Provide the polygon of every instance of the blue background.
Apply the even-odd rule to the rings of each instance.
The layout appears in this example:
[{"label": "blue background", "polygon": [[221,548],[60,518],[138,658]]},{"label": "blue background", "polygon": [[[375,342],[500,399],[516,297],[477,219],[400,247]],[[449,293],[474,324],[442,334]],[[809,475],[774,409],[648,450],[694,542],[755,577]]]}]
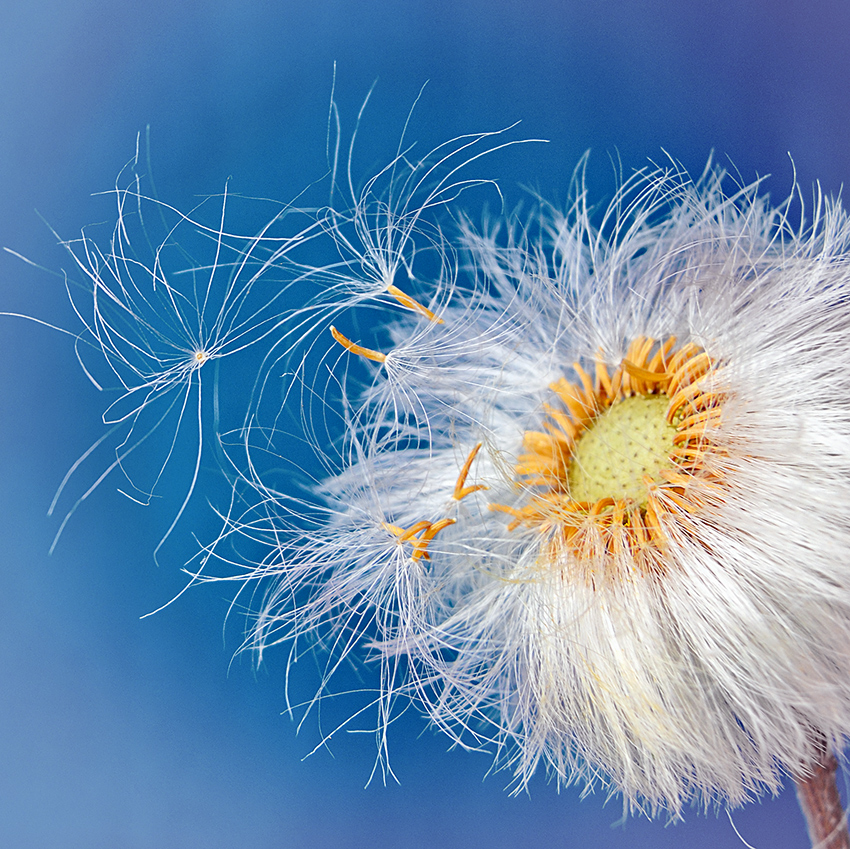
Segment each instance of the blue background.
[{"label": "blue background", "polygon": [[[215,1],[0,0],[0,242],[54,270],[70,266],[36,209],[64,239],[108,215],[108,204],[90,193],[109,189],[134,150],[136,133],[150,124],[154,170],[160,196],[181,209],[229,184],[234,193],[288,199],[324,169],[326,123],[334,60],[342,121],[350,128],[371,82],[379,81],[361,136],[363,173],[394,150],[406,114],[423,82],[430,79],[413,134],[426,148],[460,133],[498,128],[522,118],[521,135],[549,138],[551,144],[518,148],[493,163],[510,199],[521,199],[520,183],[562,200],[576,159],[590,147],[602,194],[611,187],[609,155],[619,155],[627,171],[669,152],[698,174],[712,149],[747,180],[770,173],[766,187],[780,200],[791,186],[791,153],[805,192],[816,178],[833,194],[850,173],[850,6],[842,0],[707,0],[428,0]],[[688,814],[684,825],[620,818],[620,804],[533,780],[528,796],[508,797],[506,774],[487,775],[488,756],[450,750],[411,710],[391,729],[392,764],[400,783],[369,779],[375,751],[371,735],[342,735],[302,762],[319,739],[318,719],[310,716],[299,733],[283,711],[285,650],[257,673],[245,657],[230,663],[241,637],[238,620],[223,628],[229,597],[223,584],[197,588],[154,617],[140,620],[183,586],[178,567],[191,547],[191,529],[206,537],[215,526],[202,502],[193,508],[159,568],[150,555],[174,511],[174,502],[141,509],[116,492],[117,479],[108,481],[76,513],[53,556],[46,554],[58,524],[44,513],[66,469],[102,432],[103,400],[79,370],[68,338],[19,320],[3,319],[0,334],[0,539],[3,543],[0,606],[0,844],[12,847],[434,847],[740,847],[726,814]],[[4,254],[0,258],[0,307],[75,327],[60,280]],[[733,816],[739,831],[755,847],[807,846],[792,787],[778,798],[750,805]],[[307,662],[294,670],[296,698],[315,687],[315,672]],[[77,496],[99,471],[90,468],[77,485]]]}]

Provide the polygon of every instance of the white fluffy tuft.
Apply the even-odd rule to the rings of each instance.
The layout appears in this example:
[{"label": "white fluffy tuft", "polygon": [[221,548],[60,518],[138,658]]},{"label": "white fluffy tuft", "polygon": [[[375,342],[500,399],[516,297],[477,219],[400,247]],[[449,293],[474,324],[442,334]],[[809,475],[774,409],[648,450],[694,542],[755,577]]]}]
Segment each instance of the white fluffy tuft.
[{"label": "white fluffy tuft", "polygon": [[[392,246],[392,257],[407,256],[411,295],[438,314],[442,324],[392,305],[382,364],[368,363],[368,379],[349,353],[331,346],[333,379],[325,387],[303,373],[299,378],[345,420],[346,437],[317,494],[325,514],[306,532],[302,506],[265,493],[278,556],[247,576],[273,579],[252,636],[256,648],[313,633],[332,642],[338,656],[366,649],[382,663],[384,723],[397,693],[418,697],[433,722],[466,746],[494,742],[499,759],[513,768],[520,789],[542,763],[562,780],[621,791],[629,807],[678,815],[685,801],[740,803],[755,794],[778,791],[783,773],[805,770],[822,735],[839,746],[850,730],[850,529],[850,303],[847,218],[838,204],[818,197],[813,225],[796,229],[751,186],[727,196],[722,171],[711,168],[694,184],[676,169],[642,172],[626,184],[594,227],[581,190],[566,215],[547,208],[482,234],[466,223],[453,245],[429,223],[427,235],[439,275],[429,284],[416,275],[411,258],[421,214]],[[514,529],[487,505],[522,501],[513,473],[525,430],[539,428],[549,384],[602,350],[610,363],[621,361],[632,338],[671,336],[698,344],[714,359],[725,399],[718,441],[724,491],[693,517],[694,534],[670,526],[665,573],[588,585],[553,562],[538,531]],[[429,542],[427,560],[393,530],[454,518]],[[486,486],[457,501],[451,496],[464,459],[481,442],[466,483]],[[380,250],[379,234],[371,235],[370,250]]]}]

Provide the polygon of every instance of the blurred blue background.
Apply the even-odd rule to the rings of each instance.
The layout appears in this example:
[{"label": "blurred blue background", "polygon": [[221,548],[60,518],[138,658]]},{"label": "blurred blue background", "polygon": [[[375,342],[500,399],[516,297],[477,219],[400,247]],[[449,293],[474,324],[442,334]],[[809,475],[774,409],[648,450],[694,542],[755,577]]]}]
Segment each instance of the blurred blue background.
[{"label": "blurred blue background", "polygon": [[[589,147],[601,197],[611,186],[610,156],[619,156],[627,172],[669,152],[697,174],[712,150],[746,179],[772,173],[765,187],[781,200],[792,186],[792,158],[805,191],[818,178],[826,191],[837,194],[850,172],[850,6],[843,0],[706,0],[410,0],[238,0],[29,0],[0,2],[0,242],[52,270],[71,266],[37,212],[65,239],[110,215],[110,204],[90,193],[107,190],[134,151],[136,134],[150,124],[152,161],[160,197],[182,209],[224,187],[245,195],[288,199],[324,171],[326,126],[334,62],[342,121],[350,129],[371,83],[379,80],[361,136],[362,175],[394,151],[405,116],[423,82],[430,80],[411,134],[425,149],[459,133],[497,129],[522,118],[521,135],[548,138],[551,144],[516,148],[480,170],[500,179],[511,202],[522,199],[521,184],[563,200],[573,166]],[[0,537],[3,555],[0,607],[0,845],[44,849],[79,847],[487,847],[736,847],[742,845],[724,813],[688,814],[684,825],[621,819],[619,803],[533,781],[528,795],[510,798],[505,773],[487,775],[488,756],[453,751],[410,710],[391,728],[392,765],[400,782],[368,781],[375,753],[373,736],[338,734],[329,746],[302,760],[320,739],[319,718],[310,716],[299,733],[284,709],[285,650],[256,672],[246,657],[230,662],[242,636],[238,616],[223,627],[229,599],[224,584],[197,588],[155,616],[140,620],[183,587],[179,567],[192,546],[191,529],[207,537],[216,526],[200,497],[158,568],[150,554],[168,525],[175,502],[140,508],[116,492],[117,478],[106,483],[77,511],[52,557],[47,553],[59,522],[44,513],[65,471],[100,434],[103,400],[77,367],[70,339],[23,321],[3,319],[0,335]],[[76,328],[60,280],[5,253],[0,256],[0,307]],[[779,849],[808,845],[791,789],[735,813],[735,825],[752,846]],[[307,660],[293,671],[296,698],[308,695],[316,677]],[[105,463],[75,483],[80,495]]]}]

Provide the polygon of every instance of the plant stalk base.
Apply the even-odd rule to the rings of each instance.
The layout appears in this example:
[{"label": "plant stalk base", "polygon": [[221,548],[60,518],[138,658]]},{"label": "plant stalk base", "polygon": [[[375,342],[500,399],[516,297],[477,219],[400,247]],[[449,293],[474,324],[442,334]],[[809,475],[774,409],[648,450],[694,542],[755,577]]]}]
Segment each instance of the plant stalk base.
[{"label": "plant stalk base", "polygon": [[836,779],[838,764],[834,755],[825,747],[809,775],[795,779],[798,800],[806,818],[813,849],[850,849],[850,837],[847,826],[847,816],[838,792]]}]

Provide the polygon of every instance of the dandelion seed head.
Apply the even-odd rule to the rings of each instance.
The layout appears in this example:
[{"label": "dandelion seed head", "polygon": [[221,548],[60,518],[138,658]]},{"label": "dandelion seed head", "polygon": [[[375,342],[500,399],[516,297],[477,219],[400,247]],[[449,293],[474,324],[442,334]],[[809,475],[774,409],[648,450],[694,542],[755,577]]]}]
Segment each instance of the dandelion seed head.
[{"label": "dandelion seed head", "polygon": [[[537,222],[514,220],[500,231],[480,232],[465,222],[451,254],[464,258],[438,283],[439,303],[420,279],[380,295],[392,317],[382,335],[350,338],[333,326],[346,431],[338,465],[321,485],[323,519],[305,538],[280,506],[271,526],[291,529],[284,562],[262,574],[279,585],[264,607],[255,641],[335,634],[338,661],[358,649],[380,664],[379,717],[386,724],[401,693],[418,701],[433,723],[466,747],[491,748],[522,789],[539,766],[563,781],[620,792],[628,808],[679,815],[686,802],[738,804],[779,787],[783,772],[798,773],[815,756],[818,734],[839,742],[850,729],[850,573],[845,561],[850,480],[846,271],[849,228],[840,207],[820,198],[816,224],[796,229],[751,186],[725,194],[722,172],[710,169],[696,184],[674,170],[638,174],[592,224],[581,185],[567,214],[542,207]],[[393,241],[394,256],[404,255],[403,239]]]}]

